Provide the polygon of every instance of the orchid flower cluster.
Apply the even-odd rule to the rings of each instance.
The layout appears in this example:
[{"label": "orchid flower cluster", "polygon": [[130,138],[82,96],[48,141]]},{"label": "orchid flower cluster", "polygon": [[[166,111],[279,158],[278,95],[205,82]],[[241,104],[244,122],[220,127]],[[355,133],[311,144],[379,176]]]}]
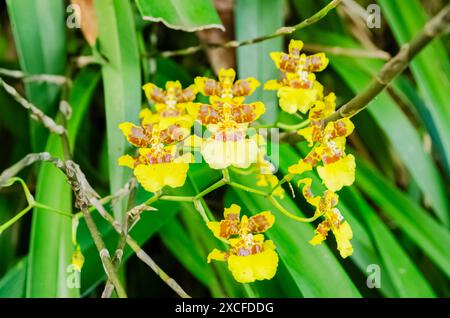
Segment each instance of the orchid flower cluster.
[{"label": "orchid flower cluster", "polygon": [[289,47],[289,53],[272,53],[271,57],[282,74],[282,81],[270,81],[266,83],[266,88],[277,89],[280,106],[289,113],[294,113],[298,110],[303,113],[308,112],[309,126],[298,131],[299,135],[303,136],[312,148],[309,153],[296,164],[288,168],[292,175],[300,175],[315,168],[326,189],[322,197],[313,195],[311,191],[312,180],[308,178],[300,179],[299,184],[305,184],[302,191],[306,201],[316,208],[315,216],[324,216],[323,221],[317,227],[316,234],[310,243],[316,245],[325,240],[330,229],[335,236],[339,252],[344,259],[353,253],[351,242],[352,232],[350,225],[344,219],[340,211],[336,206],[338,202],[338,196],[335,192],[346,186],[353,184],[355,177],[355,159],[353,155],[345,153],[346,137],[352,133],[354,126],[348,117],[323,125],[323,121],[335,111],[336,105],[336,96],[332,92],[325,96],[323,91],[323,87],[316,79],[314,72],[322,71],[328,65],[328,60],[323,53],[307,56],[301,52],[303,45],[302,41],[291,40]]},{"label": "orchid flower cluster", "polygon": [[[274,167],[266,158],[264,137],[248,128],[266,111],[262,101],[246,102],[246,98],[251,95],[260,84],[255,78],[237,79],[234,69],[220,69],[217,80],[205,77],[197,77],[192,85],[184,89],[178,81],[166,82],[165,90],[151,83],[143,86],[147,99],[153,104],[152,110],[146,108],[141,111],[139,125],[127,122],[118,125],[130,144],[138,148],[135,155],[124,155],[118,159],[119,165],[131,168],[139,184],[148,192],[161,193],[164,187],[176,188],[184,185],[193,156],[191,152],[184,153],[184,148],[197,149],[211,169],[223,170],[224,176],[229,174],[227,168],[258,172],[255,186],[271,190],[268,195],[281,198],[285,197],[285,192],[274,172]],[[275,52],[270,55],[281,72],[281,79],[267,81],[263,88],[277,91],[281,109],[291,114],[308,112],[309,126],[298,131],[308,142],[311,149],[308,155],[289,168],[290,175],[300,175],[315,168],[326,188],[322,196],[314,196],[311,190],[311,178],[301,178],[298,184],[304,184],[301,191],[307,202],[316,208],[315,216],[324,218],[315,230],[316,234],[310,242],[314,246],[325,240],[329,231],[335,235],[342,258],[352,255],[352,232],[348,223],[344,221],[337,207],[338,199],[336,191],[354,182],[355,163],[354,156],[345,154],[345,139],[355,128],[348,118],[329,123],[324,127],[322,123],[335,109],[335,94],[324,95],[324,88],[316,79],[315,73],[324,70],[329,62],[323,53],[307,56],[301,52],[303,42],[292,40],[289,45],[289,53]],[[207,260],[225,261],[234,278],[242,283],[274,278],[278,264],[278,258],[273,241],[264,239],[264,233],[274,225],[275,217],[269,210],[250,216],[240,216],[241,208],[233,203],[229,208],[225,208],[223,221],[207,221],[207,225],[214,235],[229,247],[226,251],[215,249],[208,255]],[[196,121],[206,132],[200,137],[191,131]],[[202,103],[194,101],[199,93],[207,97],[208,102]]]}]

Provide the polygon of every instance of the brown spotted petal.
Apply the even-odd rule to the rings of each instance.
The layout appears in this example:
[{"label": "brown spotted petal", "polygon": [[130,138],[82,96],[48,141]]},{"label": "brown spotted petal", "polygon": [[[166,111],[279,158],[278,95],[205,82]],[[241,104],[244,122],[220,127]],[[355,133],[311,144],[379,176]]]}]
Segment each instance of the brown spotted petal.
[{"label": "brown spotted petal", "polygon": [[227,239],[231,237],[232,236],[238,235],[240,230],[240,226],[239,228],[240,223],[239,219],[237,220],[222,220],[220,223],[220,237]]},{"label": "brown spotted petal", "polygon": [[177,142],[179,142],[184,139],[187,135],[187,131],[177,125],[170,125],[168,128],[160,131],[160,140],[165,144],[171,144]]},{"label": "brown spotted petal", "polygon": [[265,112],[265,108],[263,103],[259,102],[248,104],[232,104],[231,109],[231,117],[230,119],[240,124],[247,123],[251,123],[257,119]]},{"label": "brown spotted petal", "polygon": [[253,233],[260,233],[264,232],[270,228],[273,224],[275,220],[275,218],[273,214],[267,211],[265,211],[253,216],[249,218],[248,227],[248,232]]},{"label": "brown spotted petal", "polygon": [[280,69],[285,72],[295,73],[297,69],[298,58],[296,58],[285,53],[282,53],[280,57]]},{"label": "brown spotted petal", "polygon": [[182,103],[191,102],[195,99],[197,91],[196,90],[195,85],[192,85],[187,88],[183,90],[178,94],[177,93],[176,99],[178,103]]},{"label": "brown spotted petal", "polygon": [[307,72],[318,72],[324,70],[328,64],[328,60],[325,55],[324,53],[316,53],[318,54],[311,55],[306,57],[305,63],[303,67],[303,70]]}]

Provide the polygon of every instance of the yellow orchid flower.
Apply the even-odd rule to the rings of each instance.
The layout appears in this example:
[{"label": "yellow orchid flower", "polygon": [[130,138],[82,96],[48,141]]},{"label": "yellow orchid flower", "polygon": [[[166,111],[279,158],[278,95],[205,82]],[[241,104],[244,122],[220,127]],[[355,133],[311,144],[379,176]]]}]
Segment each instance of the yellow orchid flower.
[{"label": "yellow orchid flower", "polygon": [[192,160],[192,155],[189,153],[182,156],[177,156],[177,152],[176,143],[186,138],[190,132],[186,129],[175,125],[162,129],[158,124],[147,124],[143,126],[137,126],[129,122],[125,122],[118,125],[130,143],[135,146],[139,147],[139,154],[136,158],[129,155],[121,156],[118,160],[118,165],[128,167],[132,169],[137,180],[143,187],[146,191],[153,192],[159,191],[165,186],[169,186],[174,188],[182,186],[185,182],[189,165]]},{"label": "yellow orchid flower", "polygon": [[334,162],[325,164],[322,166],[317,167],[317,171],[320,177],[327,188],[332,191],[336,191],[340,190],[344,186],[348,186],[354,183],[355,177],[355,171],[356,165],[354,156],[350,154],[343,157]]},{"label": "yellow orchid flower", "polygon": [[229,251],[222,251],[215,249],[207,256],[208,264],[211,260],[226,261],[233,276],[238,282],[245,283],[253,282],[257,280],[272,279],[276,272],[278,264],[278,256],[276,252],[274,243],[270,240],[265,240],[262,233],[266,231],[273,225],[275,218],[269,211],[262,212],[251,217],[244,216],[240,220],[240,207],[233,203],[230,208],[226,208],[224,212],[224,220],[217,222],[208,222],[208,226],[216,237],[227,242],[230,246]]},{"label": "yellow orchid flower", "polygon": [[340,252],[341,257],[345,258],[349,256],[354,252],[350,241],[352,238],[352,231],[349,223],[345,221],[339,210],[336,206],[338,203],[338,195],[332,191],[329,190],[325,191],[323,198],[319,196],[314,196],[311,190],[311,186],[312,180],[309,178],[304,178],[298,182],[304,184],[302,192],[308,203],[316,207],[315,215],[323,215],[324,219],[317,227],[315,231],[315,236],[310,240],[310,244],[315,245],[321,244],[327,237],[329,231],[331,230],[336,239],[337,247]]},{"label": "yellow orchid flower", "polygon": [[85,259],[82,253],[79,245],[77,244],[75,249],[72,254],[72,258],[71,262],[74,268],[79,272],[81,272],[81,270],[84,264],[85,260]]},{"label": "yellow orchid flower", "polygon": [[293,114],[299,111],[302,113],[306,113],[311,107],[314,103],[319,98],[323,91],[322,85],[318,82],[314,82],[313,87],[308,89],[299,88],[295,88],[288,86],[284,86],[279,89],[277,93],[279,100],[279,104],[283,111],[288,113]]},{"label": "yellow orchid flower", "polygon": [[323,98],[323,100],[315,102],[309,113],[310,126],[299,130],[298,134],[303,136],[309,143],[310,146],[315,145],[307,156],[294,165],[289,168],[289,172],[295,174],[301,174],[312,169],[322,162],[324,166],[318,166],[317,171],[320,177],[327,188],[332,191],[338,191],[344,186],[348,186],[354,183],[355,175],[355,160],[353,156],[345,154],[345,149],[346,137],[352,133],[354,129],[354,125],[349,118],[340,119],[334,122],[329,122],[324,129],[321,122],[334,112],[336,105],[335,103],[336,97],[333,92]]},{"label": "yellow orchid flower", "polygon": [[228,132],[220,131],[220,134],[216,134],[211,138],[205,139],[201,146],[201,153],[203,157],[212,169],[224,169],[230,166],[244,169],[248,167],[257,160],[258,146],[254,138],[245,138],[245,135],[236,129],[234,129]]},{"label": "yellow orchid flower", "polygon": [[284,111],[292,114],[298,111],[305,113],[310,109],[314,102],[323,98],[323,87],[316,79],[314,72],[322,71],[328,65],[328,61],[323,52],[309,56],[300,53],[303,46],[303,42],[295,40],[291,40],[288,54],[281,52],[272,52],[270,55],[276,66],[282,73],[282,78],[280,81],[276,80],[270,80],[263,85],[266,90],[277,90],[280,106]]},{"label": "yellow orchid flower", "polygon": [[318,72],[324,70],[327,66],[329,61],[326,57],[324,53],[318,53],[313,55],[307,56],[301,53],[301,49],[303,48],[303,42],[299,40],[295,40],[291,39],[289,46],[289,53],[287,54],[283,52],[272,52],[270,55],[275,64],[277,68],[284,72],[291,73],[296,73],[300,75],[303,72],[307,73]]},{"label": "yellow orchid flower", "polygon": [[147,191],[152,192],[156,192],[167,186],[174,188],[180,187],[184,185],[189,167],[189,163],[192,162],[192,154],[186,154],[182,156],[174,159],[173,161],[155,164],[140,164],[135,167],[134,174],[137,180],[143,187]]},{"label": "yellow orchid flower", "polygon": [[219,71],[218,77],[219,81],[205,77],[195,77],[195,84],[197,88],[203,95],[208,96],[215,96],[224,99],[232,99],[236,97],[242,97],[251,95],[260,84],[256,79],[250,78],[239,80],[235,82],[236,72],[232,69],[225,69],[221,68]]},{"label": "yellow orchid flower", "polygon": [[143,121],[143,125],[158,123],[162,129],[172,125],[177,124],[187,128],[190,128],[195,120],[186,113],[186,104],[193,101],[198,93],[196,85],[191,85],[187,88],[183,89],[179,81],[168,81],[165,86],[166,90],[165,91],[152,83],[148,83],[143,86],[143,89],[149,101],[151,101],[155,104],[156,112],[152,113],[149,109],[144,109],[140,115]]},{"label": "yellow orchid flower", "polygon": [[246,131],[248,125],[258,119],[265,111],[265,105],[261,102],[257,102],[246,104],[244,102],[245,97],[253,92],[257,85],[252,79],[239,80],[234,83],[235,75],[234,70],[230,69],[227,70],[223,69],[219,72],[219,81],[205,78],[196,78],[196,84],[202,93],[210,97],[210,104],[194,103],[189,103],[187,107],[188,113],[206,127],[211,132],[211,136],[206,138],[201,144],[201,152],[205,160],[212,169],[223,169],[229,166],[234,166],[238,168],[247,168],[257,160],[258,149],[257,138],[248,138]]},{"label": "yellow orchid flower", "polygon": [[189,163],[193,162],[192,154],[188,153],[178,157],[176,155],[176,147],[172,146],[162,147],[140,148],[138,157],[133,157],[128,155],[122,156],[118,159],[118,164],[121,166],[126,166],[134,170],[134,174],[137,180],[143,187],[147,191],[152,192],[156,192],[160,190],[165,186],[169,186],[175,188],[184,185],[189,167]]}]

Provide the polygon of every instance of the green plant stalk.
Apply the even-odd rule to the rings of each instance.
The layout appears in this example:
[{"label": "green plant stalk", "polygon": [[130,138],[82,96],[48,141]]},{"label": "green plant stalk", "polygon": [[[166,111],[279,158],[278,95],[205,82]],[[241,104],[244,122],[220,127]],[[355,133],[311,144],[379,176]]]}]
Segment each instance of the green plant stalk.
[{"label": "green plant stalk", "polygon": [[295,215],[286,210],[278,201],[273,195],[272,195],[268,197],[270,202],[281,212],[290,218],[303,223],[309,223],[314,221],[320,217],[321,215],[322,214],[317,214],[312,217],[308,218],[303,218]]}]

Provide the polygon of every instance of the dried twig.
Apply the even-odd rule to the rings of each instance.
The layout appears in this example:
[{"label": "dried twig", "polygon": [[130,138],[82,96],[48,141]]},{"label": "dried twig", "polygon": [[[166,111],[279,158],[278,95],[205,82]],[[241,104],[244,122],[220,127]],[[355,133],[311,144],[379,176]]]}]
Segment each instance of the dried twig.
[{"label": "dried twig", "polygon": [[48,74],[30,74],[23,72],[19,70],[12,70],[0,68],[0,75],[7,77],[24,80],[22,81],[27,82],[31,82],[44,83],[42,82],[51,83],[57,85],[65,85],[71,82],[69,78],[60,75]]},{"label": "dried twig", "polygon": [[339,47],[331,46],[327,46],[319,44],[309,44],[305,43],[303,49],[305,52],[314,53],[320,52],[324,52],[330,55],[345,56],[350,57],[367,58],[376,59],[389,60],[391,57],[389,53],[385,51],[381,50],[375,50],[352,48]]},{"label": "dried twig", "polygon": [[[44,153],[30,154],[0,174],[0,184],[6,184],[8,180],[17,174],[24,168],[38,161],[48,162],[53,164],[65,174],[76,198],[76,206],[82,210],[85,221],[100,255],[105,272],[115,288],[119,297],[126,297],[126,293],[119,280],[113,262],[89,211],[88,207],[92,205],[97,209],[102,217],[110,223],[118,234],[123,234],[122,226],[103,208],[98,195],[88,182],[84,174],[76,163],[71,160],[64,161],[51,156],[45,152]],[[189,296],[179,285],[175,280],[171,278],[154,262],[152,258],[143,251],[137,243],[128,234],[125,241],[133,250],[141,260],[151,267],[154,272],[179,295],[184,298]],[[150,207],[138,207],[134,209],[147,209]],[[136,211],[133,211],[132,215],[136,216]],[[116,255],[116,257],[121,257],[121,255]]]},{"label": "dried twig", "polygon": [[66,131],[64,127],[58,124],[51,118],[47,116],[38,108],[33,104],[20,95],[14,87],[8,84],[0,77],[0,86],[2,86],[8,94],[9,94],[23,107],[31,112],[31,118],[32,118],[40,122],[48,129],[52,132],[58,135],[65,135]]},{"label": "dried twig", "polygon": [[408,43],[404,44],[396,55],[385,64],[378,74],[364,91],[355,96],[354,98],[344,105],[323,121],[324,124],[345,117],[352,117],[365,108],[366,108],[370,101],[374,99],[379,93],[385,89],[394,78],[405,70],[408,66],[410,61],[428,44],[435,38],[441,34],[449,31],[450,21],[450,5],[447,5],[434,17],[424,26],[423,30]]},{"label": "dried twig", "polygon": [[195,53],[201,50],[207,49],[228,48],[235,48],[258,43],[281,36],[291,34],[312,24],[315,23],[323,18],[333,9],[338,6],[341,0],[333,0],[327,4],[327,5],[310,17],[293,26],[285,26],[280,28],[273,33],[258,37],[241,41],[237,41],[235,40],[223,43],[205,43],[195,46],[173,51],[156,52],[149,54],[149,57],[160,56],[165,57],[169,57],[187,55]]},{"label": "dried twig", "polygon": [[62,171],[66,176],[76,197],[76,206],[82,210],[87,225],[98,251],[106,273],[108,277],[113,283],[119,297],[126,297],[126,293],[119,280],[115,272],[109,253],[93,220],[88,210],[88,208],[92,201],[97,201],[98,195],[89,184],[84,174],[76,163],[70,160],[64,161],[51,156],[46,152],[42,153],[29,154],[21,160],[0,174],[0,185],[5,185],[9,180],[26,167],[38,161],[47,162],[51,163]]}]

